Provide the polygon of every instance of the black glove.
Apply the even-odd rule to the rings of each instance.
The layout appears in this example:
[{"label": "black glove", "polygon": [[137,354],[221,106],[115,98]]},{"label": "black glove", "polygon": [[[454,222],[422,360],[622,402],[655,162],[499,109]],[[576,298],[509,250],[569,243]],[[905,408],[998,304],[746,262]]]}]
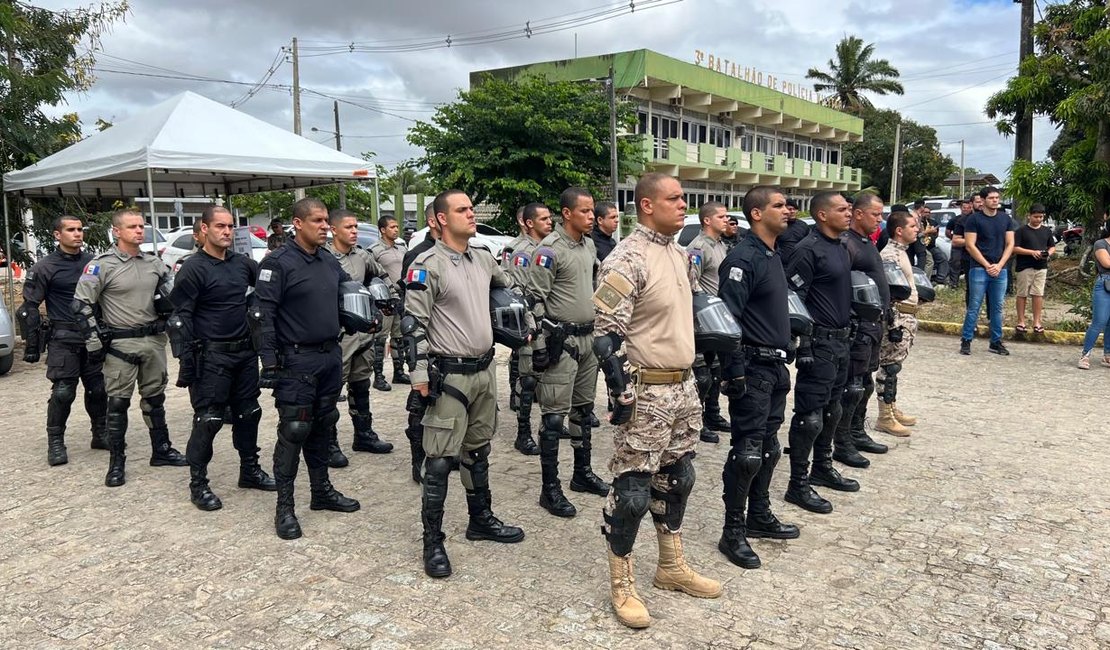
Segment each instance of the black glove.
[{"label": "black glove", "polygon": [[548,369],[550,360],[549,354],[545,346],[540,346],[533,348],[532,359],[533,372],[542,373]]},{"label": "black glove", "polygon": [[273,389],[277,387],[278,379],[278,369],[275,365],[274,367],[267,367],[263,368],[260,374],[258,382],[258,387],[261,389]]},{"label": "black glove", "polygon": [[892,343],[900,343],[903,339],[903,327],[893,327],[888,330],[887,334],[888,340]]},{"label": "black glove", "polygon": [[729,398],[738,398],[742,396],[746,393],[746,379],[743,375],[722,381],[720,390],[721,394]]},{"label": "black glove", "polygon": [[800,341],[796,354],[795,365],[798,370],[809,370],[814,365],[815,361],[813,353],[811,340],[807,337],[803,337]]},{"label": "black glove", "polygon": [[23,361],[27,363],[37,363],[40,359],[40,351],[36,348],[25,348],[25,352],[23,357]]},{"label": "black glove", "polygon": [[[612,401],[612,406],[611,415],[609,420],[612,425],[620,425],[631,421],[633,415],[636,407],[635,396],[630,390],[620,395],[611,395]],[[622,398],[631,398],[630,403],[623,403]]]},{"label": "black glove", "polygon": [[107,345],[102,343],[99,339],[95,339],[97,344],[92,347],[87,347],[87,361],[94,364],[99,363],[103,363],[107,354]]},{"label": "black glove", "polygon": [[416,414],[423,413],[426,407],[425,400],[427,399],[415,390],[411,390],[406,402],[406,411]]}]

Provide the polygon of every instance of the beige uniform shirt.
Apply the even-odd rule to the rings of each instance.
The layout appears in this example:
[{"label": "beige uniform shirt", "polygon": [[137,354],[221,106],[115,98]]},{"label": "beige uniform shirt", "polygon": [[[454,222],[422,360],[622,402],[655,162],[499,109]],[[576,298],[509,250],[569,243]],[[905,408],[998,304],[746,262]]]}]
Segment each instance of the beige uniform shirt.
[{"label": "beige uniform shirt", "polygon": [[528,272],[532,265],[532,261],[539,242],[527,236],[522,234],[508,244],[503,252],[501,265],[503,270],[510,274],[518,285],[526,285]]},{"label": "beige uniform shirt", "polygon": [[911,290],[911,295],[907,300],[901,301],[901,304],[909,305],[913,306],[918,304],[918,295],[912,269],[907,252],[907,246],[892,239],[880,252],[880,257],[885,261],[892,261],[897,263],[908,280]]},{"label": "beige uniform shirt", "polygon": [[702,232],[693,240],[689,244],[686,249],[693,275],[694,290],[708,293],[714,296],[718,295],[719,281],[719,268],[727,253],[727,249],[724,243]]},{"label": "beige uniform shirt", "polygon": [[695,357],[691,282],[688,258],[672,239],[638,224],[633,232],[619,243],[601,265],[598,288],[591,301],[596,312],[595,337],[615,332],[624,338],[629,363],[644,368],[677,370],[691,367]]},{"label": "beige uniform shirt", "polygon": [[529,294],[536,303],[535,314],[538,319],[543,317],[560,322],[585,323],[594,321],[594,311],[591,303],[594,290],[594,268],[596,257],[593,241],[585,235],[578,241],[573,240],[560,224],[540,242],[533,255],[532,264],[527,273]]},{"label": "beige uniform shirt", "polygon": [[489,254],[470,248],[461,253],[453,250],[440,240],[433,247],[417,256],[405,276],[406,294],[405,302],[406,312],[417,320],[417,364],[411,375],[413,385],[428,382],[428,355],[478,357],[487,353],[494,345],[489,305],[489,291],[491,287],[514,287],[511,277],[503,271]]},{"label": "beige uniform shirt", "polygon": [[153,322],[158,318],[153,301],[156,288],[168,271],[162,260],[154,255],[140,252],[136,257],[122,251],[116,246],[112,246],[108,251],[97,256],[87,264],[75,290],[75,298],[91,305],[99,304],[101,312],[99,320],[103,326],[116,329],[128,329],[140,327]]},{"label": "beige uniform shirt", "polygon": [[388,275],[388,281],[391,286],[395,285],[400,278],[404,256],[407,251],[405,244],[399,239],[395,241],[391,246],[383,239],[375,243],[369,250],[374,259],[385,269]]},{"label": "beige uniform shirt", "polygon": [[346,253],[339,253],[330,242],[324,246],[337,260],[343,269],[355,281],[366,286],[373,277],[380,277],[393,288],[394,284],[390,279],[385,268],[365,249],[356,246]]}]

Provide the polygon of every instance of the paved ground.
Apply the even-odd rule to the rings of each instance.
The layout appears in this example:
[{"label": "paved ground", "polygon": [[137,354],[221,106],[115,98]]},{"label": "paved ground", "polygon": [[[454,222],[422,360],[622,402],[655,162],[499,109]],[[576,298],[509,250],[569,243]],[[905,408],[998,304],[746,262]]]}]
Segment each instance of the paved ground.
[{"label": "paved ground", "polygon": [[[831,516],[810,515],[781,502],[785,471],[776,476],[773,501],[780,516],[803,526],[802,539],[785,543],[756,541],[765,568],[748,572],[729,565],[715,549],[721,519],[720,470],[726,449],[702,446],[686,530],[688,554],[695,566],[725,582],[725,597],[705,602],[651,588],[655,537],[646,522],[638,546],[637,576],[655,621],[649,631],[633,632],[618,625],[608,609],[604,544],[598,533],[601,498],[571,493],[582,514],[570,521],[554,519],[536,505],[539,464],[512,451],[510,418],[503,420],[492,459],[496,511],[503,519],[526,527],[526,541],[509,547],[466,541],[463,490],[453,478],[446,526],[455,575],[444,582],[428,579],[421,573],[417,487],[408,481],[408,450],[381,458],[359,454],[349,468],[332,472],[335,483],[364,506],[350,515],[310,512],[303,473],[297,499],[305,537],[283,542],[272,533],[273,495],[237,489],[229,432],[220,435],[212,475],[225,509],[202,514],[187,499],[187,469],[148,467],[146,431],[132,430],[127,486],[112,491],[102,486],[107,453],[88,450],[85,415],[74,416],[68,466],[47,468],[42,423],[47,386],[41,366],[18,365],[0,383],[4,448],[0,498],[0,647],[255,648],[625,647],[1110,648],[1110,550],[1110,481],[1106,481],[1105,398],[1110,388],[1110,369],[1075,370],[1073,349],[1013,344],[1010,359],[991,356],[979,341],[971,358],[957,356],[955,339],[924,335],[903,374],[900,405],[923,418],[913,436],[867,470],[844,472],[862,479],[864,490],[854,495],[829,494],[837,509]],[[403,391],[374,394],[378,428],[396,443],[402,439]],[[184,449],[189,418],[184,391],[170,391],[171,431],[179,449]],[[276,418],[267,401],[262,446],[272,448]],[[610,452],[605,426],[598,435],[601,459]],[[350,429],[345,416],[340,434],[349,445]]]}]

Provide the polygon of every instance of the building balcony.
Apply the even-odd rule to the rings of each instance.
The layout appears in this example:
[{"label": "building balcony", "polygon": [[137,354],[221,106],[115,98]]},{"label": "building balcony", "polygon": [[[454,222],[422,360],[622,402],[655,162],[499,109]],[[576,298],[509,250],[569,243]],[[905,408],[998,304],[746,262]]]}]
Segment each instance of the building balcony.
[{"label": "building balcony", "polygon": [[651,170],[665,172],[684,180],[702,180],[747,185],[770,184],[788,189],[793,188],[801,189],[855,191],[861,189],[861,169],[772,155],[756,152],[746,152],[734,147],[718,147],[708,144],[694,144],[678,138],[655,138],[645,135],[639,135],[640,148]]}]

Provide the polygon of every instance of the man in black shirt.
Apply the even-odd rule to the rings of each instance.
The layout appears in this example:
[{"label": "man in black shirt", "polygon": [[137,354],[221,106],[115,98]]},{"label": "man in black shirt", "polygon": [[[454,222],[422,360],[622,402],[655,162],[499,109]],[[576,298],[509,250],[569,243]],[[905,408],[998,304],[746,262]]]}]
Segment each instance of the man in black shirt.
[{"label": "man in black shirt", "polygon": [[233,444],[240,457],[239,487],[271,491],[277,490],[274,481],[259,467],[257,439],[261,416],[258,363],[247,325],[248,296],[257,280],[258,266],[254,259],[232,251],[233,217],[227,209],[209,205],[202,212],[200,230],[203,247],[188,258],[177,273],[171,295],[176,310],[167,322],[173,355],[180,360],[182,370],[177,385],[188,387],[194,414],[186,455],[190,468],[190,500],[199,509],[209,511],[221,508],[223,503],[209,488],[207,467],[213,456],[213,441],[223,424],[225,408],[231,407]]},{"label": "man in black shirt", "polygon": [[810,226],[805,222],[795,217],[799,207],[797,201],[793,199],[787,199],[786,206],[787,228],[778,237],[776,247],[784,266],[789,264],[793,252],[798,243],[810,233]]},{"label": "man in black shirt", "polygon": [[785,212],[786,201],[779,189],[759,185],[747,192],[743,209],[752,228],[727,255],[719,270],[719,296],[739,322],[743,331],[743,348],[736,354],[722,359],[722,392],[728,396],[731,433],[731,448],[723,472],[725,520],[718,548],[732,563],[745,568],[758,568],[762,563],[747,541],[747,537],[790,539],[800,536],[797,526],[781,523],[771,511],[769,489],[774,469],[783,454],[776,435],[784,419],[786,396],[790,388],[786,350],[790,343],[790,326],[787,310],[787,284],[780,257],[775,251],[776,239],[787,227]]},{"label": "man in black shirt", "polygon": [[[835,448],[833,459],[852,467],[867,468],[871,462],[858,452],[886,453],[887,447],[872,440],[864,428],[868,399],[875,389],[873,374],[879,367],[880,346],[883,334],[883,323],[864,320],[853,316],[856,325],[855,336],[850,345],[848,381],[841,400],[842,413],[834,435]],[[873,193],[860,193],[853,202],[850,228],[842,237],[849,254],[852,270],[865,272],[878,286],[882,304],[885,308],[890,306],[890,293],[880,253],[870,238],[882,216],[883,201]]]},{"label": "man in black shirt", "polygon": [[594,242],[598,263],[602,262],[615,246],[617,242],[613,237],[619,225],[619,213],[616,205],[610,202],[598,202],[595,206],[595,224],[589,235]]},{"label": "man in black shirt", "polygon": [[1014,252],[1016,272],[1016,293],[1017,323],[1015,329],[1023,334],[1026,329],[1025,315],[1027,299],[1031,296],[1034,332],[1039,334],[1044,331],[1042,319],[1045,285],[1047,277],[1048,260],[1055,248],[1056,242],[1051,229],[1044,226],[1045,208],[1042,204],[1034,204],[1030,209],[1027,224],[1022,226],[1016,231]]},{"label": "man in black shirt", "polygon": [[[64,435],[72,403],[76,400],[78,380],[84,385],[84,405],[91,422],[93,449],[108,449],[104,438],[107,412],[107,398],[102,370],[103,360],[90,357],[85,348],[84,340],[72,309],[76,284],[86,266],[94,257],[89,253],[82,251],[84,224],[77,216],[61,216],[53,223],[53,233],[59,248],[35,264],[28,272],[23,291],[23,303],[16,312],[25,340],[24,362],[37,363],[44,348],[48,349],[47,378],[53,384],[47,404],[47,419],[48,465],[65,465],[68,461]],[[39,309],[42,302],[46,303],[48,323],[43,323]]]},{"label": "man in black shirt", "polygon": [[1014,242],[1013,222],[1008,213],[1000,207],[1000,193],[997,188],[987,187],[980,191],[984,206],[965,221],[965,251],[971,257],[968,277],[969,299],[961,336],[960,354],[971,354],[971,343],[978,321],[978,315],[984,299],[988,302],[991,340],[988,351],[1005,357],[1010,353],[1002,342],[1003,330],[1003,306],[1009,274],[1006,266],[1013,252]]},{"label": "man in black shirt", "polygon": [[951,254],[949,264],[949,277],[947,282],[949,286],[955,287],[959,285],[960,276],[967,272],[967,256],[964,251],[964,223],[972,212],[972,202],[966,198],[959,201],[960,213],[948,221],[945,231],[946,236],[951,242]]},{"label": "man in black shirt", "polygon": [[[812,512],[823,514],[832,512],[832,504],[818,495],[810,484],[842,491],[858,491],[859,483],[842,477],[832,465],[832,439],[841,414],[841,398],[848,378],[849,344],[851,333],[851,264],[847,250],[839,237],[850,226],[851,206],[842,195],[831,192],[821,192],[810,203],[817,226],[797,246],[785,271],[788,281],[805,303],[814,321],[813,336],[800,342],[795,363],[798,370],[794,390],[794,412],[789,431],[791,477],[784,499]],[[814,456],[813,471],[809,471],[810,451]]]},{"label": "man in black shirt", "polygon": [[295,237],[281,248],[267,256],[261,264],[256,289],[261,317],[261,388],[272,388],[279,416],[278,435],[274,455],[274,475],[278,492],[275,519],[275,530],[281,539],[297,539],[302,533],[294,509],[294,483],[302,450],[308,470],[311,489],[311,510],[358,511],[360,504],[336,491],[329,480],[327,460],[331,428],[340,418],[336,405],[342,382],[342,361],[339,344],[339,284],[351,280],[334,256],[323,249],[329,228],[327,207],[318,199],[306,198],[295,203],[292,208]]}]

